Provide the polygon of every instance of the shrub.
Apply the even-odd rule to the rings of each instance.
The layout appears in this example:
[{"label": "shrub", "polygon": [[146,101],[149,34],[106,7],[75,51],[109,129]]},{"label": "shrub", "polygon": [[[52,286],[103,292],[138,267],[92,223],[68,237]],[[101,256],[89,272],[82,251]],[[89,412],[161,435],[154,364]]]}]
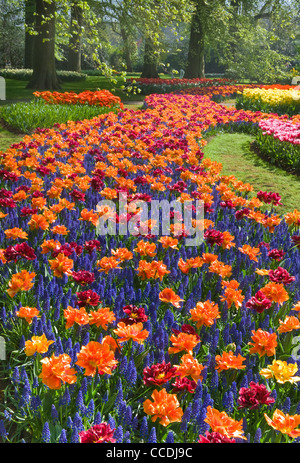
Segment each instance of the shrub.
[{"label": "shrub", "polygon": [[[7,79],[24,80],[28,80],[31,78],[33,70],[29,69],[0,69],[0,75]],[[62,81],[69,82],[82,81],[86,80],[86,76],[84,73],[80,73],[72,71],[57,71],[57,75]]]}]

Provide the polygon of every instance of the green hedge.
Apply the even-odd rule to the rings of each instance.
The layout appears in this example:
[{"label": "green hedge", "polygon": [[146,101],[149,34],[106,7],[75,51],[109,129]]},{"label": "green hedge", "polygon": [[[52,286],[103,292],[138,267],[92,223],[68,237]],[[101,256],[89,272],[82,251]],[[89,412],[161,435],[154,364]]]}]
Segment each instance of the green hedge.
[{"label": "green hedge", "polygon": [[[33,70],[29,69],[0,69],[0,76],[1,76],[7,79],[24,80],[28,80],[31,78]],[[70,82],[78,81],[82,81],[86,80],[87,74],[70,71],[57,71],[58,76],[61,81]]]}]

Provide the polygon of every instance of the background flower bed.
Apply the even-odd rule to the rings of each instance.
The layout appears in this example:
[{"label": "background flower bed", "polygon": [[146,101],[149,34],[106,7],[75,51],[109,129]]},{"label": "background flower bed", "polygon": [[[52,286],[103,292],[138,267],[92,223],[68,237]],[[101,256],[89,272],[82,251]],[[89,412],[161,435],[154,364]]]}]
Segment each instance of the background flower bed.
[{"label": "background flower bed", "polygon": [[145,78],[129,78],[126,84],[127,91],[139,91],[143,95],[148,95],[157,93],[160,94],[197,87],[205,87],[212,86],[217,87],[232,84],[236,82],[232,79],[224,78],[197,78],[193,79],[177,78],[170,79],[164,78],[155,78],[151,79]]},{"label": "background flower bed", "polygon": [[295,120],[284,121],[276,119],[268,119],[260,122],[258,132],[256,136],[256,144],[260,152],[267,158],[270,163],[281,167],[298,175],[300,174],[300,123],[298,122],[299,118],[295,118]]},{"label": "background flower bed", "polygon": [[38,128],[43,128],[50,127],[56,124],[65,123],[69,121],[75,121],[85,119],[90,119],[100,114],[104,114],[113,111],[119,111],[123,106],[119,97],[114,96],[111,92],[104,90],[100,92],[86,92],[78,94],[72,92],[56,93],[50,97],[48,92],[41,93],[37,93],[34,100],[27,103],[17,103],[0,107],[0,116],[10,127],[23,133],[29,133]]},{"label": "background flower bed", "polygon": [[[1,243],[2,330],[7,341],[7,386],[4,393],[1,428],[2,437],[11,441],[40,442],[79,442],[79,432],[104,421],[110,425],[118,442],[198,442],[199,435],[214,429],[210,416],[213,410],[222,412],[223,437],[251,442],[292,441],[295,436],[275,432],[264,416],[264,411],[270,418],[278,408],[284,413],[299,413],[299,389],[295,370],[285,371],[284,383],[260,373],[271,365],[275,357],[273,348],[261,355],[248,349],[254,332],[260,330],[277,341],[275,359],[298,365],[292,357],[292,335],[298,330],[299,290],[299,228],[300,212],[294,211],[282,218],[272,208],[280,209],[279,198],[267,192],[253,192],[250,185],[222,175],[220,164],[202,160],[203,133],[225,124],[234,129],[247,129],[270,115],[228,109],[199,96],[154,95],[146,98],[147,110],[111,113],[97,117],[90,121],[73,122],[38,131],[2,154]],[[186,247],[183,235],[175,247],[164,247],[158,236],[97,236],[95,228],[95,207],[101,199],[118,197],[119,191],[126,191],[134,198],[171,199],[200,198],[205,202],[206,238],[200,248]],[[109,373],[87,376],[83,367],[76,364],[80,351],[92,341],[103,342],[122,339],[119,322],[129,315],[122,309],[129,305],[143,307],[147,320],[143,318],[141,330],[145,336],[122,342],[122,349],[113,351],[118,366]],[[188,345],[176,353],[168,350],[177,343],[173,336],[192,341],[191,356],[199,363],[195,386],[189,374],[187,387],[178,392],[174,387],[175,377],[166,382],[144,382],[144,369],[170,362],[172,368],[182,363]],[[181,419],[165,426],[159,422],[163,416],[152,422],[150,409],[144,406],[145,401],[153,401],[152,392],[164,390],[178,399],[177,409],[182,411]],[[71,369],[57,389],[48,388],[40,359],[52,356],[69,355]],[[257,411],[239,407],[240,390],[253,382],[266,385],[274,401],[265,401]],[[90,324],[83,311],[79,312],[78,293],[86,290],[94,291],[101,301],[96,306],[104,317],[100,325]],[[206,325],[191,318],[198,302],[217,305],[221,316]],[[32,356],[25,354],[26,341],[43,334],[52,342],[47,352]],[[11,277],[22,270],[34,273],[33,286],[9,294]],[[274,290],[267,295],[272,305],[261,312],[246,304],[265,286]],[[19,315],[22,305],[38,309],[30,324]],[[180,300],[177,308],[176,298],[162,301],[160,292],[171,288]],[[161,260],[161,280],[151,270]],[[9,247],[26,242],[33,251]],[[116,319],[105,323],[106,306]],[[273,273],[280,283],[267,286]],[[283,323],[287,315],[295,317],[294,324]],[[94,305],[86,305],[86,313],[92,314]]]},{"label": "background flower bed", "polygon": [[281,86],[281,88],[276,87],[274,88],[267,87],[258,89],[245,88],[237,99],[236,107],[239,109],[244,109],[254,111],[260,111],[272,113],[276,113],[283,116],[284,114],[292,116],[300,113],[300,90],[291,86],[287,88],[289,86]]}]

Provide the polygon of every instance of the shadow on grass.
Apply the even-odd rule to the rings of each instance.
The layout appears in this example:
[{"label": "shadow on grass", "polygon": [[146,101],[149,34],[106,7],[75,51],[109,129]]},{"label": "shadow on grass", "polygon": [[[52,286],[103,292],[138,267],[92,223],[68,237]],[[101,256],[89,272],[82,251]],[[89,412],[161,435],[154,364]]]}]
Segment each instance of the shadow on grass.
[{"label": "shadow on grass", "polygon": [[264,159],[263,154],[259,153],[258,149],[254,141],[249,144],[245,142],[241,147],[243,150],[245,158],[252,162],[256,166],[268,171],[273,174],[278,175],[284,175],[292,178],[294,182],[298,182],[300,186],[300,176],[291,172],[285,170],[275,165],[270,163],[268,160]]},{"label": "shadow on grass", "polygon": [[282,198],[283,206],[277,209],[279,214],[283,214],[300,207],[300,177],[287,172],[280,168],[271,164],[257,153],[253,147],[255,136],[239,133],[231,133],[221,132],[209,139],[207,144],[204,148],[205,157],[210,158],[214,161],[220,162],[223,166],[223,175],[233,175],[239,180],[245,183],[250,183],[253,187],[253,196],[260,190],[277,192]]}]

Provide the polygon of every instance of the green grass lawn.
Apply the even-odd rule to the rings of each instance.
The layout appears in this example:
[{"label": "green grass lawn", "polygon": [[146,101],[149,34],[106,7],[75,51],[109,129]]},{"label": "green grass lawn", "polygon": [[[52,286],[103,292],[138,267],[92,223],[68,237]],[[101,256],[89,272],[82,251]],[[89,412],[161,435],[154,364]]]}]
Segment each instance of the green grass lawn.
[{"label": "green grass lawn", "polygon": [[282,198],[283,205],[276,208],[280,215],[295,209],[300,209],[300,177],[289,174],[282,170],[271,165],[266,161],[262,160],[258,155],[251,151],[250,147],[250,143],[254,141],[255,137],[250,135],[235,133],[231,134],[227,133],[220,133],[210,139],[203,150],[205,157],[209,158],[214,161],[222,163],[224,175],[234,175],[237,179],[250,184],[254,187],[255,194],[260,190],[277,192]]},{"label": "green grass lawn", "polygon": [[[144,96],[137,94],[128,94],[120,89],[120,86],[125,83],[118,77],[118,83],[116,86],[103,76],[87,76],[86,81],[63,82],[61,86],[61,92],[73,91],[79,93],[87,90],[94,91],[98,89],[106,89],[110,91],[115,88],[114,94],[120,97],[122,101],[143,101]],[[6,101],[0,101],[0,104],[5,104],[8,102],[19,100],[28,100],[32,99],[34,90],[28,89],[26,87],[29,81],[10,79],[6,79]],[[138,78],[138,75],[134,76]]]},{"label": "green grass lawn", "polygon": [[0,125],[0,151],[1,151],[5,152],[12,144],[17,143],[23,138],[23,135],[17,134],[15,134],[5,129]]}]

